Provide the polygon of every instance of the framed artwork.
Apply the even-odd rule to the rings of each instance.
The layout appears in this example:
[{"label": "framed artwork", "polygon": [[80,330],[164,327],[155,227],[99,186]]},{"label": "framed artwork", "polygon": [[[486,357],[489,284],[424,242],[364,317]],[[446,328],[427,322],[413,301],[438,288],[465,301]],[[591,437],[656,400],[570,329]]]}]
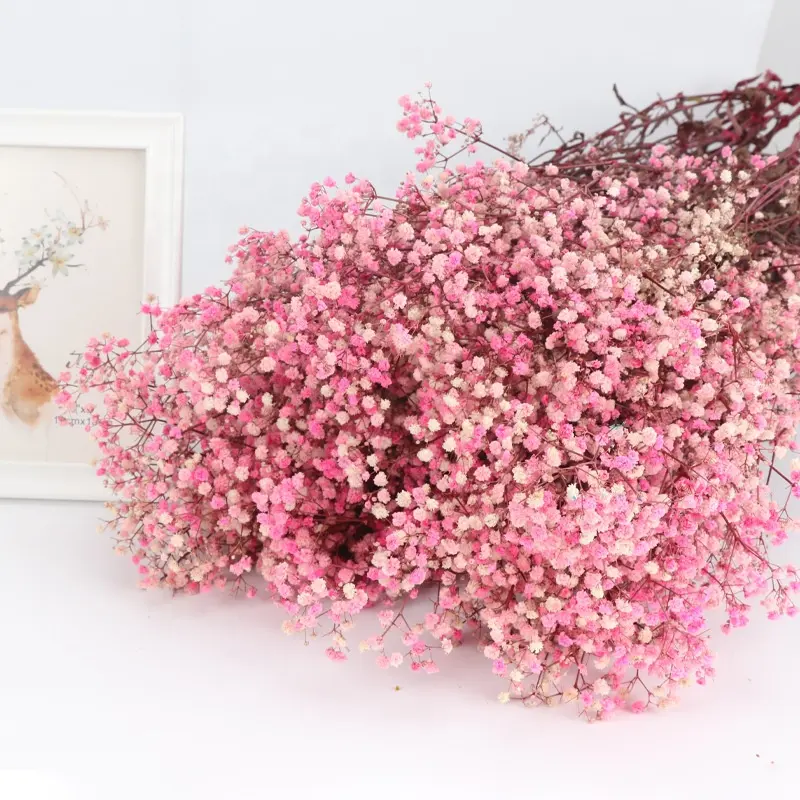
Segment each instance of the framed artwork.
[{"label": "framed artwork", "polygon": [[183,126],[180,115],[154,115],[25,111],[0,111],[0,497],[100,500],[109,498],[93,465],[99,450],[84,428],[88,414],[80,407],[66,418],[53,403],[60,377],[75,352],[81,352],[90,338],[106,331],[139,342],[146,334],[147,319],[139,313],[143,300],[155,295],[164,306],[179,299],[182,206]]}]

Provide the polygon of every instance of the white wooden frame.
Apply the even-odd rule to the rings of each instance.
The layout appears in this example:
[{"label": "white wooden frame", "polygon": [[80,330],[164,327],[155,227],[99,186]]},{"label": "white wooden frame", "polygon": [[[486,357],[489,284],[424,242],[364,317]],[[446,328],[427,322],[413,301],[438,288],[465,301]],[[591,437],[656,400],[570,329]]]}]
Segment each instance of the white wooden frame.
[{"label": "white wooden frame", "polygon": [[[157,295],[162,304],[169,305],[179,300],[180,286],[183,174],[183,120],[182,115],[91,112],[66,112],[23,110],[1,110],[0,115],[0,146],[49,147],[140,150],[145,152],[144,262],[144,293]],[[73,500],[109,500],[110,495],[90,465],[68,463],[0,462],[0,498],[19,498]],[[143,337],[147,332],[147,319],[143,317]]]}]

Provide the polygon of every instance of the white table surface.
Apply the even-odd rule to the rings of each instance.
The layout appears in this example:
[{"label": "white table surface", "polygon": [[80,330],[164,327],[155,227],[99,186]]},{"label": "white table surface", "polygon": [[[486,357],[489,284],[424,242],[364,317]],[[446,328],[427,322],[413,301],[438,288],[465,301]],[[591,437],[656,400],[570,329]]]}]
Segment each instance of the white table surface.
[{"label": "white table surface", "polygon": [[[728,637],[716,635],[718,676],[708,688],[689,690],[678,709],[635,717],[625,713],[592,726],[576,718],[574,709],[531,709],[497,703],[500,680],[491,675],[489,661],[469,647],[442,659],[440,675],[415,675],[406,669],[379,671],[370,655],[356,652],[343,665],[328,662],[319,643],[309,646],[280,632],[281,613],[262,600],[229,599],[220,594],[191,597],[137,589],[135,566],[112,552],[110,539],[95,530],[102,509],[97,505],[3,501],[0,511],[0,799],[35,797],[121,800],[125,798],[376,798],[549,798],[708,800],[800,798],[800,619],[769,622],[756,612],[751,626]],[[49,782],[41,794],[25,794],[23,780]],[[800,556],[796,541],[781,556]],[[32,769],[26,778],[3,770]]]}]

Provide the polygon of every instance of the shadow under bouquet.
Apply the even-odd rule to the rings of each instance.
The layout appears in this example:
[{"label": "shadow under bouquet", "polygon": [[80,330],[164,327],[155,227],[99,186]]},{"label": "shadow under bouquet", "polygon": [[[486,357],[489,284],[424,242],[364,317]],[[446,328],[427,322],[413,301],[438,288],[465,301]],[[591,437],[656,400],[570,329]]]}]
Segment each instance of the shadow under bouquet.
[{"label": "shadow under bouquet", "polygon": [[[436,658],[467,642],[479,646],[502,681],[500,698],[533,704],[571,701],[590,718],[672,704],[678,688],[714,675],[707,635],[709,609],[724,610],[724,630],[745,625],[755,604],[771,618],[796,612],[797,571],[774,563],[770,550],[791,531],[784,499],[800,493],[800,462],[789,459],[800,414],[800,155],[800,138],[777,148],[773,138],[800,114],[800,90],[769,73],[721,92],[661,99],[641,110],[624,103],[618,124],[596,135],[563,139],[545,119],[500,147],[486,140],[478,121],[446,116],[429,94],[401,99],[400,131],[416,142],[417,166],[390,197],[354,176],[314,184],[301,206],[302,236],[246,230],[230,252],[232,278],[167,310],[149,303],[153,333],[139,347],[110,336],[90,342],[58,400],[67,408],[88,393],[104,393],[89,426],[101,449],[99,471],[117,499],[110,515],[119,551],[132,555],[144,585],[198,593],[215,589],[267,596],[286,610],[285,632],[325,639],[330,659],[345,660],[355,617],[377,606],[374,634],[355,644],[385,666],[436,672]],[[536,157],[522,154],[544,132]],[[788,490],[773,498],[776,481]]]}]

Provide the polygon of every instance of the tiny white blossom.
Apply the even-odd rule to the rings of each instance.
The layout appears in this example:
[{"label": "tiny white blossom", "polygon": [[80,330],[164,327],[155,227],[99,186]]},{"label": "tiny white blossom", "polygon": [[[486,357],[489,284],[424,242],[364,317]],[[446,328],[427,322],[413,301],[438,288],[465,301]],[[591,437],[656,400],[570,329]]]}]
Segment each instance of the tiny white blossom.
[{"label": "tiny white blossom", "polygon": [[544,504],[544,490],[539,489],[530,496],[527,503],[531,508],[537,509],[541,508]]},{"label": "tiny white blossom", "polygon": [[561,610],[563,606],[563,604],[561,600],[553,596],[550,596],[545,603],[545,607],[550,613],[555,613]]},{"label": "tiny white blossom", "polygon": [[549,446],[545,453],[545,459],[548,465],[552,467],[558,467],[561,465],[562,461],[560,452],[553,446]]},{"label": "tiny white blossom", "polygon": [[631,540],[623,539],[619,539],[614,543],[613,552],[617,554],[628,556],[633,555],[634,545]]},{"label": "tiny white blossom", "polygon": [[598,678],[600,679],[595,680],[592,686],[593,690],[598,694],[602,696],[608,695],[610,691],[610,687],[607,681],[602,678]]}]

